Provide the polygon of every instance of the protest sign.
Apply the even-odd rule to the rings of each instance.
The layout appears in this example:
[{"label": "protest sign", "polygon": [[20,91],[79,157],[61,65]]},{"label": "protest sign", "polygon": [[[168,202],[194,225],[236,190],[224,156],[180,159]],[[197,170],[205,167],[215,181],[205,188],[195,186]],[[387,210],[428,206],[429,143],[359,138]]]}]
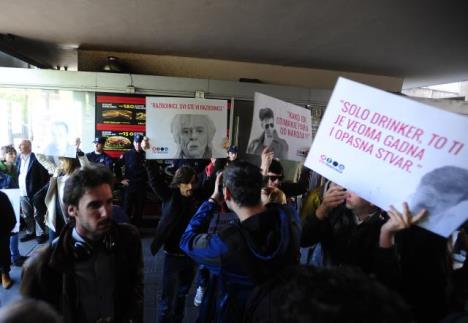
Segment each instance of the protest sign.
[{"label": "protest sign", "polygon": [[93,146],[92,142],[94,137],[94,118],[90,94],[85,92],[62,91],[50,92],[39,91],[30,93],[29,98],[33,107],[31,114],[32,123],[31,123],[33,143],[33,151],[47,155],[52,156],[76,157],[76,144],[77,138],[80,138],[82,151],[87,151],[92,150]]},{"label": "protest sign", "polygon": [[19,232],[20,224],[20,189],[1,189],[1,191],[7,195],[12,206],[13,207],[16,219],[16,224],[12,231],[12,232],[16,233]]},{"label": "protest sign", "polygon": [[407,201],[413,214],[425,207],[430,213],[420,226],[446,237],[468,218],[468,151],[465,146],[468,117],[437,109],[401,96],[395,95],[344,79],[340,77],[333,92],[305,165],[333,181],[353,191],[365,199],[387,211],[391,204],[401,211],[403,201]]},{"label": "protest sign", "polygon": [[260,93],[255,93],[255,97],[252,126],[250,133],[249,144],[245,153],[251,154],[260,155],[264,147],[268,147],[274,152],[275,156],[282,160],[288,160],[303,161],[310,146],[312,138],[311,133],[311,115],[309,110],[265,95]]},{"label": "protest sign", "polygon": [[221,100],[163,97],[146,97],[146,134],[150,142],[150,149],[146,155],[148,159],[191,159],[220,158],[226,157],[224,146],[227,134],[227,100]]}]

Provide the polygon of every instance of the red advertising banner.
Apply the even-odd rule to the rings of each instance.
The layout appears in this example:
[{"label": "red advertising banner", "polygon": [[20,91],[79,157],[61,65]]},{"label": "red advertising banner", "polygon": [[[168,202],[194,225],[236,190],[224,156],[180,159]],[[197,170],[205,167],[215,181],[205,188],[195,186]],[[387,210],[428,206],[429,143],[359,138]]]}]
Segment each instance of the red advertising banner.
[{"label": "red advertising banner", "polygon": [[145,135],[146,119],[146,96],[142,95],[111,94],[107,93],[96,93],[96,128],[95,133],[96,137],[105,137],[107,140],[104,149],[111,157],[117,158],[123,153],[132,147],[133,137],[136,133]]}]

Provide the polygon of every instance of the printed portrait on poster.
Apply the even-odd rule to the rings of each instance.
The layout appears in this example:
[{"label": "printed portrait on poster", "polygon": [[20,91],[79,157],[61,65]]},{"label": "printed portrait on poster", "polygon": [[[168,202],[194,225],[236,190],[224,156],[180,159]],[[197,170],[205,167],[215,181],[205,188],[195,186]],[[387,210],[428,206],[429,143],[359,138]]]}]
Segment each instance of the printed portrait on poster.
[{"label": "printed portrait on poster", "polygon": [[274,152],[274,155],[280,159],[287,159],[289,146],[285,140],[280,138],[276,129],[275,128],[275,124],[274,113],[270,108],[266,107],[260,109],[258,115],[262,130],[262,132],[259,137],[253,139],[249,144],[247,149],[247,153],[251,154],[260,155],[264,147],[268,147],[270,151]]},{"label": "printed portrait on poster", "polygon": [[265,148],[267,148],[274,153],[274,157],[283,160],[305,161],[306,152],[310,148],[312,135],[311,130],[312,123],[310,110],[260,93],[255,93],[255,99],[249,141],[246,151],[247,154],[260,155]]},{"label": "printed portrait on poster", "polygon": [[213,149],[213,139],[216,132],[216,128],[214,122],[208,115],[186,114],[177,114],[172,118],[171,125],[171,132],[175,142],[178,146],[175,159],[202,159],[211,158]]},{"label": "printed portrait on poster", "polygon": [[227,101],[223,100],[192,99],[181,98],[147,97],[147,108],[146,117],[147,125],[146,132],[150,142],[150,149],[147,153],[147,158],[154,159],[197,159],[220,158],[225,157],[224,144],[227,134]]}]

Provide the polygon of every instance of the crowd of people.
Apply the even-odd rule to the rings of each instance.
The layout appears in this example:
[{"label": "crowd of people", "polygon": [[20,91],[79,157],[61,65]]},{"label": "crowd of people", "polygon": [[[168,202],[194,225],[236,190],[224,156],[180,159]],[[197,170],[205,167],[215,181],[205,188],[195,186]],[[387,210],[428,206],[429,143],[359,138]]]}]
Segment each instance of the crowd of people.
[{"label": "crowd of people", "polygon": [[[178,160],[171,177],[163,164],[145,157],[145,136],[135,135],[132,149],[115,161],[104,152],[105,138],[95,138],[95,151],[86,154],[77,149],[77,158],[56,158],[32,153],[30,140],[21,140],[18,157],[13,146],[1,147],[0,188],[19,188],[24,235],[19,239],[14,211],[6,195],[0,192],[1,224],[0,266],[3,288],[8,289],[13,283],[9,275],[11,265],[22,266],[21,294],[25,299],[0,310],[1,316],[11,318],[9,322],[29,322],[32,313],[52,322],[143,322],[143,257],[140,231],[147,187],[161,200],[161,216],[149,249],[154,256],[163,249],[164,255],[162,290],[158,308],[158,322],[183,322],[187,296],[192,287],[196,289],[194,304],[199,308],[197,322],[442,322],[456,322],[467,317],[463,309],[468,307],[468,270],[467,259],[468,241],[463,224],[448,240],[415,225],[429,213],[424,208],[414,215],[406,201],[402,201],[402,212],[393,206],[384,211],[354,193],[305,169],[297,183],[285,180],[283,166],[275,151],[264,145],[270,126],[265,127],[265,138],[259,141],[261,164],[255,165],[239,159],[237,146],[228,146],[226,159]],[[18,252],[18,240],[24,242],[33,239],[44,246],[27,258]],[[113,189],[117,186],[123,187],[120,206],[114,205]],[[259,118],[267,125],[272,116],[266,112]]]}]

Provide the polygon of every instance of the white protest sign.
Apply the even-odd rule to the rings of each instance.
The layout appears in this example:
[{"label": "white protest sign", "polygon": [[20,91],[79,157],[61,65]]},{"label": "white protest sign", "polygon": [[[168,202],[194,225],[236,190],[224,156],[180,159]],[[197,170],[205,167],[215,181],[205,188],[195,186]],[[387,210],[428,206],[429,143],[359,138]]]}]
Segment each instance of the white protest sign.
[{"label": "white protest sign", "polygon": [[221,100],[182,98],[164,97],[146,97],[146,134],[150,141],[150,148],[145,156],[149,159],[193,159],[220,158],[226,157],[224,146],[227,135],[227,100]]},{"label": "white protest sign", "polygon": [[344,79],[340,77],[334,90],[307,159],[305,165],[333,181],[353,191],[365,199],[385,210],[391,205],[402,211],[402,201],[407,201],[413,214],[425,207],[430,213],[419,226],[446,237],[468,218],[468,150],[465,146],[468,123],[467,117],[438,109],[401,96],[395,95]]},{"label": "white protest sign", "polygon": [[91,94],[86,92],[60,91],[46,91],[42,90],[38,92],[29,92],[28,97],[31,102],[32,109],[30,109],[31,117],[33,121],[31,124],[31,135],[33,139],[33,151],[50,156],[76,157],[76,144],[77,138],[80,138],[82,151],[91,151],[94,147],[92,143],[94,136],[94,116],[93,99]]},{"label": "white protest sign", "polygon": [[7,195],[14,210],[15,215],[16,219],[16,224],[12,231],[12,232],[16,233],[19,232],[20,224],[20,189],[1,189],[1,191]]},{"label": "white protest sign", "polygon": [[303,161],[306,153],[310,146],[312,138],[311,129],[311,114],[309,110],[265,95],[260,93],[255,93],[255,98],[252,125],[249,142],[246,153],[251,154],[260,155],[265,147],[269,147],[274,152],[275,156],[282,160],[290,160]]}]

